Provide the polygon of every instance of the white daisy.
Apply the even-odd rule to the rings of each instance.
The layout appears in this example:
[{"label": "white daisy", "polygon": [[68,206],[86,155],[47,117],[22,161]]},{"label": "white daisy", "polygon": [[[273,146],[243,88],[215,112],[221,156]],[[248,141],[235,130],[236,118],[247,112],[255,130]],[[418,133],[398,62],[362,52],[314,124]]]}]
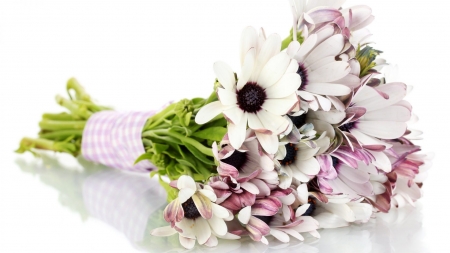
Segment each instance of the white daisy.
[{"label": "white daisy", "polygon": [[204,124],[222,112],[229,122],[228,133],[231,145],[236,149],[240,148],[245,139],[247,125],[256,132],[257,137],[265,151],[273,155],[278,147],[278,139],[277,135],[285,131],[289,124],[288,120],[282,116],[290,112],[299,102],[295,92],[300,86],[300,78],[297,72],[298,64],[284,52],[280,52],[281,40],[279,36],[274,34],[263,40],[264,36],[258,37],[256,29],[249,27],[244,30],[241,40],[241,52],[242,72],[237,81],[232,70],[226,63],[220,62],[215,63],[214,68],[217,78],[222,86],[217,91],[219,100],[203,107],[198,113],[195,120],[199,124]]},{"label": "white daisy", "polygon": [[229,234],[225,220],[229,221],[233,219],[233,215],[225,208],[214,203],[217,198],[212,188],[207,185],[198,185],[191,177],[183,175],[178,180],[171,183],[171,185],[175,185],[180,190],[178,197],[167,205],[164,211],[164,219],[171,224],[171,226],[163,227],[152,230],[151,234],[155,236],[170,236],[178,233],[180,242],[184,247],[190,249],[194,247],[196,239],[200,245],[204,245],[212,247],[217,245],[217,237],[228,239],[239,239],[239,237]]},{"label": "white daisy", "polygon": [[303,101],[307,101],[311,109],[315,111],[321,108],[326,111],[329,111],[333,105],[337,108],[342,108],[342,103],[335,97],[349,94],[355,86],[359,84],[359,77],[355,75],[354,71],[359,69],[353,66],[355,61],[349,60],[350,57],[344,54],[347,44],[347,39],[341,34],[335,34],[333,25],[327,25],[316,34],[309,35],[301,45],[298,41],[291,42],[287,49],[287,54],[298,62],[297,73],[301,79],[301,85],[297,93],[301,97]]}]

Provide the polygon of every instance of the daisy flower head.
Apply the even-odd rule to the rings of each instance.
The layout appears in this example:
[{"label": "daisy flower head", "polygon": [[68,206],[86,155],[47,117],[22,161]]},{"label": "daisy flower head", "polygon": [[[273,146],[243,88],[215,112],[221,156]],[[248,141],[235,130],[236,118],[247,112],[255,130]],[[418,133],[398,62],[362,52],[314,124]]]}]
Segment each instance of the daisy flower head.
[{"label": "daisy flower head", "polygon": [[350,47],[348,40],[345,36],[338,31],[336,32],[335,26],[330,24],[324,27],[316,33],[308,35],[302,44],[296,41],[291,42],[286,51],[289,56],[297,62],[297,73],[301,80],[301,85],[297,92],[301,99],[309,104],[310,108],[315,111],[320,108],[325,111],[329,111],[333,106],[340,108],[342,103],[335,97],[347,95],[353,90],[351,89],[360,83],[359,77],[354,72],[359,69],[353,66],[354,62],[346,52]]},{"label": "daisy flower head", "polygon": [[191,177],[183,175],[176,181],[171,182],[171,186],[173,186],[179,190],[178,196],[175,200],[171,201],[164,211],[164,219],[172,225],[152,230],[151,234],[157,236],[169,236],[178,233],[180,242],[184,247],[190,249],[194,247],[196,239],[199,244],[213,247],[217,245],[217,237],[228,239],[238,239],[239,237],[229,234],[227,228],[225,221],[234,219],[232,214],[225,208],[215,203],[217,198],[212,188],[207,185],[198,185]]},{"label": "daisy flower head", "polygon": [[[297,125],[294,125],[293,129],[290,135],[298,136],[298,139],[292,138],[283,139],[279,146],[278,151],[275,157],[275,163],[280,175],[280,187],[284,189],[292,185],[293,178],[301,182],[307,182],[319,173],[320,167],[318,162],[315,157],[319,152],[321,148],[316,144],[315,140],[322,141],[320,140],[327,137],[323,134],[317,138],[316,135],[313,124],[307,123],[297,129]],[[293,117],[293,122],[298,123],[298,118]]]},{"label": "daisy flower head", "polygon": [[233,71],[226,63],[218,62],[214,64],[214,70],[221,85],[217,90],[219,100],[204,106],[198,113],[195,119],[198,124],[204,124],[222,112],[228,121],[228,135],[231,145],[235,148],[240,148],[245,139],[247,126],[255,131],[255,134],[265,151],[270,154],[274,154],[278,146],[278,135],[286,130],[289,123],[283,116],[299,105],[296,93],[301,81],[297,74],[298,64],[289,57],[285,52],[281,52],[281,40],[279,36],[274,34],[265,39],[263,35],[259,36],[254,28],[249,27],[244,30],[241,39],[241,56],[242,70],[237,81]]}]

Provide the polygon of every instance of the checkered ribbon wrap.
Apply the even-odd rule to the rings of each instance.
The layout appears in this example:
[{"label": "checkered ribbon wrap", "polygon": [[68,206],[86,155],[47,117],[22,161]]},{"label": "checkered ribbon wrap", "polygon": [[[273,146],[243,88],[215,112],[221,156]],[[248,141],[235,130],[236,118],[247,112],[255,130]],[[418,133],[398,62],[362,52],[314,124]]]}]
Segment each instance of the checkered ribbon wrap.
[{"label": "checkered ribbon wrap", "polygon": [[144,112],[126,112],[104,111],[96,113],[90,117],[84,129],[82,143],[81,151],[84,158],[89,161],[102,164],[112,168],[138,172],[147,172],[157,169],[154,165],[147,160],[143,160],[136,164],[134,164],[137,158],[146,152],[142,142],[142,131],[147,119],[155,113],[154,111]]},{"label": "checkered ribbon wrap", "polygon": [[139,242],[144,239],[149,217],[166,204],[166,193],[156,180],[150,180],[148,177],[141,174],[134,174],[108,170],[93,175],[84,180],[82,188],[82,192],[84,204],[90,215],[103,221],[125,234],[127,238],[133,242]]}]

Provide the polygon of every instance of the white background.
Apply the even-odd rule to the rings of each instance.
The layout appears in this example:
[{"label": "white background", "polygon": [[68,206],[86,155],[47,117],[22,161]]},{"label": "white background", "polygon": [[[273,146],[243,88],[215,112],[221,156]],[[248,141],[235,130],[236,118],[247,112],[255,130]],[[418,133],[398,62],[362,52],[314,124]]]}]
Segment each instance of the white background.
[{"label": "white background", "polygon": [[[98,218],[83,212],[83,198],[80,187],[88,175],[71,171],[81,167],[76,160],[65,156],[57,156],[64,165],[55,165],[55,158],[44,161],[29,156],[12,153],[23,135],[34,137],[38,130],[37,122],[43,112],[59,112],[60,108],[53,102],[55,94],[64,94],[65,82],[71,77],[76,77],[99,102],[123,110],[139,110],[156,109],[169,100],[198,96],[206,97],[211,91],[214,78],[212,65],[217,59],[227,62],[238,71],[240,33],[245,26],[265,27],[267,34],[278,33],[284,38],[290,30],[291,13],[286,0],[204,0],[142,1],[130,0],[48,1],[1,0],[0,5],[0,134],[0,252],[133,252],[137,250],[161,250],[167,241],[155,241],[147,236],[143,243],[131,242],[122,232]],[[450,124],[448,111],[449,89],[448,2],[435,0],[421,1],[397,0],[348,0],[345,6],[366,4],[371,6],[376,19],[371,28],[377,42],[376,47],[384,51],[383,55],[390,62],[399,65],[402,81],[415,87],[413,93],[408,96],[421,120],[418,127],[425,132],[422,144],[425,151],[435,151],[434,166],[424,187],[425,195],[416,211],[407,210],[410,218],[396,223],[379,223],[323,232],[322,241],[295,246],[295,250],[307,252],[449,252],[448,233],[450,226],[448,193],[450,178],[448,136]],[[257,244],[243,244],[241,249],[235,245],[224,246],[220,251],[259,251],[267,249]]]}]

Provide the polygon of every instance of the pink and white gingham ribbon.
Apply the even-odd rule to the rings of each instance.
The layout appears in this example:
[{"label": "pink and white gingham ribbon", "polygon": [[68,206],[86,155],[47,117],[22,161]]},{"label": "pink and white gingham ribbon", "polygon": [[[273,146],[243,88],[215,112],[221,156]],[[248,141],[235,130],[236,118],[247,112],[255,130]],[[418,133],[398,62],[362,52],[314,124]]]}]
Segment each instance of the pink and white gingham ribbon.
[{"label": "pink and white gingham ribbon", "polygon": [[81,151],[83,156],[86,160],[102,164],[114,168],[131,171],[142,172],[147,172],[157,169],[154,165],[147,160],[143,160],[136,164],[134,164],[137,158],[146,152],[142,142],[142,130],[148,118],[154,114],[154,111],[146,112],[126,112],[104,111],[96,113],[90,117],[85,127],[83,134]]}]

